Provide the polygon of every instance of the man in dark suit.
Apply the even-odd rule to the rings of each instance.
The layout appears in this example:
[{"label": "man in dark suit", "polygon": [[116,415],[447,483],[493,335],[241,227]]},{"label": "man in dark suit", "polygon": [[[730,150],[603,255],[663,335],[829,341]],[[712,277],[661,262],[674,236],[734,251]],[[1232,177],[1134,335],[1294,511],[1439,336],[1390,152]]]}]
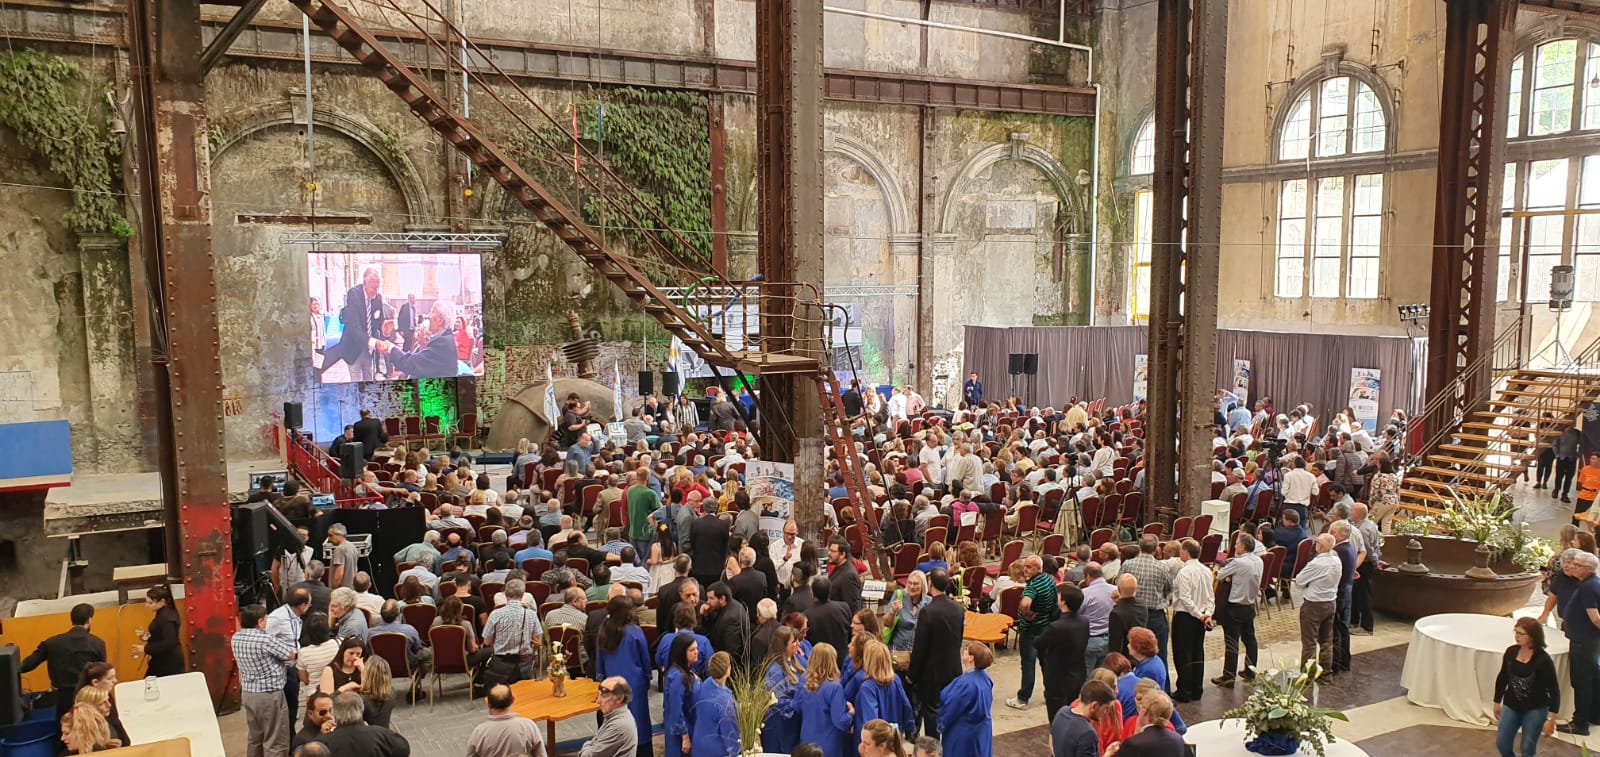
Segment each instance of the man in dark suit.
[{"label": "man in dark suit", "polygon": [[852,614],[843,603],[830,600],[830,580],[824,576],[818,576],[811,581],[812,603],[804,612],[807,622],[806,638],[814,644],[829,643],[841,654],[845,654],[851,637]]},{"label": "man in dark suit", "polygon": [[1077,614],[1085,599],[1082,590],[1068,582],[1057,586],[1057,597],[1060,616],[1046,627],[1034,642],[1043,670],[1047,722],[1053,722],[1059,710],[1069,705],[1086,681],[1087,667],[1085,658],[1089,636],[1089,622]]},{"label": "man in dark suit", "polygon": [[389,438],[383,427],[382,421],[374,417],[369,409],[361,409],[360,418],[353,426],[355,440],[361,443],[364,456],[369,461],[373,458],[375,451],[388,442]]},{"label": "man in dark suit", "polygon": [[1151,692],[1145,696],[1145,714],[1140,717],[1136,725],[1138,733],[1122,742],[1116,754],[1120,757],[1185,757],[1185,742],[1182,736],[1166,727],[1173,714],[1173,704],[1166,694],[1159,692]]},{"label": "man in dark suit", "polygon": [[947,595],[955,583],[946,570],[936,569],[928,575],[931,602],[922,610],[917,627],[907,675],[915,689],[921,718],[927,735],[936,738],[941,691],[962,672],[960,647],[963,642],[964,610]]},{"label": "man in dark suit", "polygon": [[740,572],[726,580],[733,595],[747,610],[750,622],[754,625],[756,607],[760,600],[767,597],[767,575],[755,568],[755,551],[749,547],[743,547],[738,557]]},{"label": "man in dark suit", "polygon": [[342,360],[349,366],[350,379],[356,381],[369,381],[377,378],[372,363],[371,340],[381,338],[385,310],[383,297],[380,291],[382,280],[377,268],[369,267],[363,271],[362,284],[349,290],[339,316],[343,329],[340,341],[324,350],[325,361],[321,370],[325,371],[335,362]]},{"label": "man in dark suit", "polygon": [[844,602],[852,614],[860,610],[861,598],[861,581],[852,556],[849,544],[843,537],[835,536],[829,542],[827,548],[831,587],[831,599]]},{"label": "man in dark suit", "polygon": [[412,378],[442,378],[458,376],[458,357],[454,331],[455,317],[454,304],[442,300],[435,303],[429,315],[429,341],[419,349],[409,352],[396,349],[394,343],[382,338],[375,343],[378,350],[386,356],[394,368]]},{"label": "man in dark suit", "polygon": [[1128,632],[1134,627],[1145,627],[1147,623],[1147,612],[1137,600],[1138,582],[1132,574],[1123,574],[1117,581],[1116,601],[1110,613],[1108,628],[1108,652],[1117,652],[1125,656],[1129,655],[1127,640]]},{"label": "man in dark suit", "polygon": [[674,559],[673,564],[676,575],[675,579],[656,588],[658,599],[657,618],[665,619],[670,626],[674,608],[679,601],[681,588],[686,580],[690,580],[689,575],[691,563],[690,556],[683,554],[679,554]]},{"label": "man in dark suit", "polygon": [[730,524],[709,511],[690,522],[689,536],[690,548],[689,552],[692,556],[692,575],[703,586],[708,586],[719,581],[726,564],[730,531]]},{"label": "man in dark suit", "polygon": [[34,670],[41,664],[47,664],[51,685],[55,692],[58,712],[70,708],[76,691],[77,680],[84,667],[93,662],[107,661],[105,642],[90,633],[90,625],[95,612],[90,604],[78,604],[70,610],[71,629],[50,637],[41,642],[34,652],[22,661],[20,670],[23,674]]},{"label": "man in dark suit", "polygon": [[409,346],[414,337],[414,330],[418,324],[415,294],[408,294],[406,302],[402,303],[396,314],[397,328]]},{"label": "man in dark suit", "polygon": [[342,450],[346,444],[353,444],[358,442],[355,435],[354,425],[346,425],[341,436],[337,438],[329,445],[328,452],[330,456],[336,460],[340,459]]},{"label": "man in dark suit", "polygon": [[748,611],[733,595],[729,585],[720,581],[710,585],[706,594],[706,601],[702,608],[701,633],[710,639],[714,650],[729,653],[735,664],[742,667],[748,663],[747,656],[750,623]]}]

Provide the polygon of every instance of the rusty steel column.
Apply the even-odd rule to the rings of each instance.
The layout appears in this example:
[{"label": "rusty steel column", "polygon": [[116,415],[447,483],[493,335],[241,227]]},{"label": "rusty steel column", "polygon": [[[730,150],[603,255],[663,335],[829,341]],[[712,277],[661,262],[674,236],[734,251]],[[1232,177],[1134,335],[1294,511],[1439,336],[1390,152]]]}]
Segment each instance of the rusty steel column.
[{"label": "rusty steel column", "polygon": [[710,161],[711,199],[710,219],[712,235],[712,267],[715,272],[727,276],[728,235],[726,177],[726,139],[724,94],[714,91],[707,96]]},{"label": "rusty steel column", "polygon": [[1160,509],[1173,509],[1179,514],[1195,514],[1209,494],[1211,403],[1217,380],[1217,327],[1220,251],[1227,0],[1161,0],[1158,10],[1156,125],[1151,311],[1148,334],[1149,408],[1147,440],[1149,508],[1147,519]]},{"label": "rusty steel column", "polygon": [[[1518,2],[1514,0],[1447,0],[1438,168],[1426,386],[1426,397],[1430,402],[1491,348],[1495,334],[1494,288],[1497,275],[1505,132],[1502,125],[1506,106],[1503,88],[1514,50],[1514,26]],[[1471,409],[1465,406],[1492,381],[1492,367],[1487,359],[1469,374],[1461,391],[1434,416],[1423,421],[1429,434]]]},{"label": "rusty steel column", "polygon": [[222,415],[222,380],[209,195],[209,154],[199,1],[195,0],[129,0],[129,21],[139,105],[143,170],[139,190],[155,300],[158,419],[162,425],[159,457],[170,572],[184,582],[189,666],[206,674],[214,700],[223,705],[238,699],[229,639],[237,627],[231,546],[231,525]]},{"label": "rusty steel column", "polygon": [[[756,29],[759,269],[768,282],[792,282],[801,288],[763,299],[761,324],[769,351],[814,353],[818,359],[831,364],[831,356],[816,351],[823,329],[817,312],[796,312],[794,295],[820,297],[823,287],[822,139],[823,135],[823,0],[772,0],[757,3]],[[796,463],[795,515],[804,535],[813,536],[822,524],[823,464],[822,412],[811,376],[781,375],[762,378],[759,410],[764,458]]]}]

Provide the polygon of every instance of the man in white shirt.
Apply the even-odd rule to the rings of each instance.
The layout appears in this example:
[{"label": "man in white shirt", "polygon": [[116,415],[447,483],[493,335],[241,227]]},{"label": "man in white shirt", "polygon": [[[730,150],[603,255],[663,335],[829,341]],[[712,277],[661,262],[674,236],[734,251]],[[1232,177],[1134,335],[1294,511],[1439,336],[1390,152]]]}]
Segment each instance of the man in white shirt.
[{"label": "man in white shirt", "polygon": [[356,574],[353,587],[356,592],[356,602],[358,607],[368,611],[374,616],[380,615],[382,606],[385,600],[381,595],[372,592],[372,582],[369,574],[363,571]]},{"label": "man in white shirt", "polygon": [[424,553],[419,555],[419,559],[414,566],[400,573],[397,577],[397,583],[404,583],[408,577],[416,577],[428,590],[431,595],[437,598],[439,582],[439,577],[432,571],[436,560],[435,556]]},{"label": "man in white shirt", "polygon": [[1307,470],[1304,458],[1297,456],[1286,459],[1284,465],[1288,468],[1282,480],[1281,491],[1284,502],[1284,507],[1296,509],[1300,514],[1302,523],[1309,523],[1309,505],[1316,495],[1318,487],[1315,476]]},{"label": "man in white shirt", "polygon": [[793,568],[798,562],[804,542],[798,535],[798,527],[794,520],[789,520],[784,523],[781,538],[769,545],[769,555],[775,567],[778,584],[783,587],[789,586]]},{"label": "man in white shirt", "polygon": [[1263,561],[1255,554],[1256,540],[1250,534],[1240,533],[1234,537],[1233,557],[1218,571],[1217,580],[1230,582],[1227,606],[1220,616],[1224,630],[1224,663],[1222,675],[1211,680],[1213,684],[1225,687],[1233,687],[1238,666],[1238,646],[1243,641],[1246,654],[1246,668],[1239,674],[1247,680],[1254,679],[1253,669],[1258,659],[1258,648],[1255,630],[1255,619],[1263,571]]},{"label": "man in white shirt", "polygon": [[934,439],[926,437],[923,448],[918,452],[918,461],[922,469],[923,474],[929,485],[940,486],[945,485],[946,477],[943,450],[938,447]]},{"label": "man in white shirt", "polygon": [[895,391],[888,402],[888,412],[891,423],[907,419],[908,401],[907,394],[909,390],[903,388]]},{"label": "man in white shirt", "polygon": [[1077,403],[1068,408],[1065,413],[1064,421],[1068,430],[1075,431],[1081,426],[1086,426],[1088,421],[1088,414],[1084,403]]},{"label": "man in white shirt", "polygon": [[1316,554],[1313,559],[1306,563],[1293,579],[1302,592],[1302,602],[1299,615],[1301,638],[1301,666],[1314,657],[1318,658],[1325,677],[1333,672],[1334,628],[1337,595],[1342,573],[1341,562],[1334,552],[1335,538],[1330,534],[1322,534],[1314,538]]},{"label": "man in white shirt", "polygon": [[652,594],[652,587],[648,569],[640,565],[635,564],[636,558],[636,553],[632,546],[621,548],[620,554],[621,564],[610,566],[611,583],[620,583],[624,581],[636,582],[640,584],[645,595]]},{"label": "man in white shirt", "polygon": [[1192,538],[1183,540],[1179,553],[1182,564],[1176,575],[1174,585],[1174,613],[1171,625],[1171,645],[1177,676],[1174,691],[1175,700],[1181,702],[1197,701],[1203,694],[1205,659],[1204,648],[1205,634],[1215,610],[1215,594],[1212,573],[1200,560],[1201,544]]},{"label": "man in white shirt", "polygon": [[948,469],[947,482],[952,493],[958,487],[963,491],[974,494],[981,493],[982,469],[982,462],[977,456],[970,453],[965,443],[956,445],[953,457]]}]

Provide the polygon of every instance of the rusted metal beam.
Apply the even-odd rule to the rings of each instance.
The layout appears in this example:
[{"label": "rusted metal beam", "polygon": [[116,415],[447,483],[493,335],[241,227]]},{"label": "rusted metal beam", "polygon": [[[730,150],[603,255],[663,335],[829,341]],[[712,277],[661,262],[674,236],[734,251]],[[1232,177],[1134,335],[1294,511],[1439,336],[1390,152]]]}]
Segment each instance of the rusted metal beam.
[{"label": "rusted metal beam", "polygon": [[[510,75],[529,79],[754,94],[756,86],[755,65],[749,61],[669,55],[475,37],[475,41]],[[1096,94],[1092,88],[954,79],[830,68],[826,73],[825,98],[833,101],[954,107],[974,110],[1093,117]],[[0,25],[13,40],[124,46],[122,15],[101,7],[64,6],[39,0],[9,0],[0,6]],[[231,44],[226,56],[244,60],[301,61],[300,25],[258,18]],[[373,32],[410,65],[419,66],[426,61],[431,47],[417,34],[387,29]],[[314,38],[312,61],[323,64],[358,65],[329,40]],[[214,38],[232,17],[209,15],[204,18],[206,36]]]},{"label": "rusted metal beam", "polygon": [[1447,0],[1439,149],[1426,389],[1429,400],[1453,388],[1458,377],[1466,379],[1456,397],[1425,422],[1430,433],[1469,409],[1466,404],[1492,381],[1491,360],[1480,363],[1472,376],[1461,375],[1491,348],[1495,335],[1494,289],[1497,273],[1505,133],[1502,126],[1506,108],[1503,88],[1514,50],[1517,3],[1513,0]]},{"label": "rusted metal beam", "polygon": [[212,38],[201,55],[200,62],[202,74],[211,71],[228,51],[228,49],[255,17],[267,0],[246,0],[243,4]]},{"label": "rusted metal beam", "polygon": [[1182,302],[1184,250],[1181,245],[1186,225],[1185,211],[1189,192],[1189,150],[1190,0],[1161,0],[1158,8],[1156,78],[1150,318],[1147,331],[1148,389],[1147,473],[1148,509],[1172,508],[1177,501],[1176,470],[1183,321]]},{"label": "rusted metal beam", "polygon": [[170,573],[184,580],[190,668],[206,673],[214,700],[225,706],[238,698],[228,637],[237,627],[222,413],[222,381],[209,186],[209,159],[199,4],[198,0],[129,0],[128,16],[143,149],[140,193],[150,275],[159,293],[155,306],[159,407],[162,442],[159,456]]}]

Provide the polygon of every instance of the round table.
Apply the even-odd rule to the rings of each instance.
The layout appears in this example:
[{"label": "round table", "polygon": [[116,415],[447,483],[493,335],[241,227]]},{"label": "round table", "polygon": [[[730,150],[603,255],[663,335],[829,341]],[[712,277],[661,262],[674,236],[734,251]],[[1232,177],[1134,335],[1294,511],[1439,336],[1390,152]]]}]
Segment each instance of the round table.
[{"label": "round table", "polygon": [[973,640],[992,645],[1004,642],[1007,632],[1013,624],[1013,619],[1006,615],[998,613],[976,613],[968,611],[965,615],[963,638],[967,640]]},{"label": "round table", "polygon": [[[1244,757],[1255,757],[1243,746],[1248,739],[1243,720],[1219,720],[1190,724],[1184,738],[1185,742],[1196,746],[1196,753],[1205,757],[1223,757],[1233,755]],[[1354,744],[1336,738],[1325,747],[1325,757],[1366,757],[1366,753]],[[1297,755],[1315,755],[1314,749],[1309,745],[1303,744]]]},{"label": "round table", "polygon": [[[1461,613],[1426,616],[1415,623],[1401,678],[1408,700],[1415,704],[1442,709],[1451,719],[1482,725],[1492,725],[1494,684],[1501,666],[1504,652],[1513,642],[1514,619],[1508,617]],[[1558,721],[1568,721],[1572,711],[1572,694],[1567,658],[1569,642],[1560,632],[1550,631],[1546,633],[1547,651],[1554,660],[1561,691],[1562,707],[1556,716]]]}]

